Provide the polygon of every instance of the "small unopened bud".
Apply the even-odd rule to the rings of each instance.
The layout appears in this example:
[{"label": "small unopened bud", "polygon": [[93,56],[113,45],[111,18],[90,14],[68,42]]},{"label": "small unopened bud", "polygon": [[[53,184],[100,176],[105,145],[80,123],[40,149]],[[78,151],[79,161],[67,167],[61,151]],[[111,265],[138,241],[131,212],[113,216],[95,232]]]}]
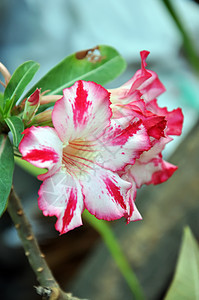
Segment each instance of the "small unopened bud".
[{"label": "small unopened bud", "polygon": [[33,94],[31,94],[31,95],[28,99],[28,101],[32,107],[33,106],[38,105],[40,101],[40,90],[42,90],[37,88]]},{"label": "small unopened bud", "polygon": [[25,101],[25,105],[23,115],[23,121],[26,123],[30,123],[38,109],[40,105],[40,89],[36,89],[34,93],[30,95],[30,97]]}]

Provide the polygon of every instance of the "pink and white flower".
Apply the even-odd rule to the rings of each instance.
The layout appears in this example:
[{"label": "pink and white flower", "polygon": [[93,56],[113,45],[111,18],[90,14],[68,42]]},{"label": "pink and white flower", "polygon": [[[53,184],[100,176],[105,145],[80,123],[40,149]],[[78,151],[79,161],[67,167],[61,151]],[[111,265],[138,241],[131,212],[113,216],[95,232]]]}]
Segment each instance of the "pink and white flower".
[{"label": "pink and white flower", "polygon": [[113,119],[108,91],[101,86],[93,82],[78,81],[72,86],[63,90],[63,97],[56,102],[52,114],[52,120],[54,127],[30,127],[23,132],[24,136],[19,146],[23,158],[37,167],[48,169],[47,173],[40,175],[39,179],[43,180],[39,193],[39,206],[44,215],[57,216],[56,228],[60,233],[64,233],[82,224],[81,214],[85,208],[99,219],[112,220],[125,217],[129,220],[135,215],[139,215],[127,197],[128,192],[131,188],[132,184],[119,176],[117,172],[122,172],[128,164],[134,164],[143,152],[152,148],[147,129],[142,119],[132,116],[130,122],[128,118]]},{"label": "pink and white flower", "polygon": [[[43,181],[39,191],[39,206],[44,215],[57,216],[56,229],[62,234],[82,224],[81,214],[85,208],[97,218],[107,220],[114,220],[122,217],[126,218],[128,223],[142,218],[135,205],[136,191],[144,184],[159,184],[171,177],[177,167],[163,160],[162,152],[166,145],[172,140],[171,135],[180,135],[182,130],[183,117],[181,109],[177,109],[170,112],[165,108],[158,107],[156,98],[166,90],[155,72],[146,69],[146,59],[149,52],[141,51],[141,67],[129,81],[120,87],[108,91],[101,86],[93,82],[78,81],[72,86],[63,90],[63,97],[57,96],[53,99],[43,96],[43,101],[55,101],[54,110],[47,113],[47,118],[52,115],[52,121],[53,127],[30,127],[23,132],[24,136],[19,146],[22,158],[38,167],[49,170],[37,178]],[[41,116],[37,115],[40,122]]]},{"label": "pink and white flower", "polygon": [[113,113],[114,115],[114,109],[121,105],[125,105],[137,100],[143,99],[145,103],[147,103],[152,100],[156,98],[166,90],[164,86],[159,79],[157,74],[153,71],[146,69],[147,64],[146,63],[146,59],[150,52],[148,51],[140,51],[141,59],[141,69],[137,70],[137,71],[131,79],[124,84],[118,88],[109,90],[111,93],[111,98]]},{"label": "pink and white flower", "polygon": [[[166,90],[155,72],[146,69],[146,59],[149,53],[148,51],[141,51],[141,67],[129,81],[120,87],[109,91],[112,93],[110,98],[114,119],[126,118],[130,119],[135,117],[141,119],[149,135],[152,147],[149,151],[144,151],[134,164],[130,164],[126,166],[124,171],[119,173],[122,178],[132,183],[132,187],[128,192],[127,201],[132,207],[136,197],[136,189],[141,187],[144,184],[158,184],[163,182],[170,178],[177,168],[177,167],[163,160],[162,156],[162,152],[166,144],[172,140],[171,135],[181,135],[183,120],[183,115],[180,108],[174,110],[170,112],[166,108],[162,108],[158,106],[156,98],[158,96]],[[127,218],[127,222],[141,218],[140,214],[132,214]]]}]

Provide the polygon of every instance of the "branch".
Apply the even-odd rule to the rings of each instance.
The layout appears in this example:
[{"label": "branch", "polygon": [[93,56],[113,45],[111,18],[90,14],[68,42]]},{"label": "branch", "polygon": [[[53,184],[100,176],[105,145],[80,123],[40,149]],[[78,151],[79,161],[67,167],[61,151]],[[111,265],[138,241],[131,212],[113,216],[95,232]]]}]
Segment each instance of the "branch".
[{"label": "branch", "polygon": [[199,59],[197,50],[195,45],[191,37],[184,24],[184,21],[181,16],[178,15],[178,13],[175,8],[171,0],[162,0],[162,1],[173,19],[173,20],[175,23],[181,34],[185,51],[186,51],[187,57],[194,70],[198,73],[199,73]]},{"label": "branch", "polygon": [[14,224],[22,243],[25,253],[41,287],[36,287],[37,293],[44,297],[41,299],[58,300],[81,300],[78,298],[74,297],[70,294],[63,292],[54,277],[45,259],[45,255],[41,251],[28,219],[27,218],[24,211],[19,198],[15,192],[13,188],[12,188],[10,193],[8,205],[7,209],[10,216]]}]

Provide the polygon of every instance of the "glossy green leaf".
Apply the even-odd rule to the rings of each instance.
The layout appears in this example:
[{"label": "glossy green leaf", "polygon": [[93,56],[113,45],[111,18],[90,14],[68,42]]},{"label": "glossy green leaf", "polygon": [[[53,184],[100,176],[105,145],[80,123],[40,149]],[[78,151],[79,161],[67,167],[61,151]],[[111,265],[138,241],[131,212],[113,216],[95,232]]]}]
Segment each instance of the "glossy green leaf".
[{"label": "glossy green leaf", "polygon": [[11,189],[14,167],[14,160],[13,149],[9,139],[6,135],[1,135],[0,138],[0,216],[1,216],[6,208],[7,204],[8,197]]},{"label": "glossy green leaf", "polygon": [[22,121],[19,117],[15,116],[11,116],[11,117],[5,119],[6,122],[8,126],[12,133],[13,137],[13,145],[17,147],[18,147],[19,144],[23,136],[22,133],[24,129],[24,125]]},{"label": "glossy green leaf", "polygon": [[164,300],[185,300],[189,299],[194,300],[199,300],[199,248],[197,243],[190,229],[187,227],[184,232],[183,240],[182,244],[175,274],[173,281],[167,294]]},{"label": "glossy green leaf", "polygon": [[46,94],[62,94],[63,89],[72,85],[78,80],[93,81],[102,85],[103,85],[117,77],[125,69],[126,65],[124,60],[118,52],[113,48],[105,45],[101,45],[101,46],[91,49],[75,53],[67,57],[63,60],[46,74],[28,93],[26,97],[30,95],[37,87],[42,88],[42,92],[46,90],[51,90]]},{"label": "glossy green leaf", "polygon": [[27,61],[18,67],[13,74],[5,90],[4,95],[4,101],[12,101],[11,99],[15,98],[14,99],[13,105],[15,104],[20,97],[24,91],[26,87],[32,79],[35,74],[39,68],[39,64],[33,61]]},{"label": "glossy green leaf", "polygon": [[4,101],[3,114],[4,119],[10,116],[10,113],[13,106],[14,105],[15,97],[11,98],[13,99],[6,99],[8,100]]}]

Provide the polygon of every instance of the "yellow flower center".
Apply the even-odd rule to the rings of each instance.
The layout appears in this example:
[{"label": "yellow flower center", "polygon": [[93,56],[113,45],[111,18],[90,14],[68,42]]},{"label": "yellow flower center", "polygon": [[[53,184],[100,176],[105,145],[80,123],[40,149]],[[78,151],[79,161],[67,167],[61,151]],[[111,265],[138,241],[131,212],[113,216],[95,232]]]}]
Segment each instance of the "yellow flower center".
[{"label": "yellow flower center", "polygon": [[62,168],[63,167],[69,173],[72,175],[82,175],[82,172],[87,173],[89,168],[93,169],[93,165],[96,161],[96,157],[99,155],[99,151],[97,151],[96,146],[94,142],[87,141],[80,139],[77,140],[71,141],[63,148]]}]

